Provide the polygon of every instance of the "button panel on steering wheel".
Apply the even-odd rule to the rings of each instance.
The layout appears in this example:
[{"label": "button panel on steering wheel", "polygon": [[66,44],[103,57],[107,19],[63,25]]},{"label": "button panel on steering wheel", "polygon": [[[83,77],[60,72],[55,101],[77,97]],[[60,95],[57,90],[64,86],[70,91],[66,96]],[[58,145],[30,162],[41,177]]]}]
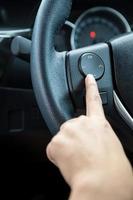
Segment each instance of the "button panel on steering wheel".
[{"label": "button panel on steering wheel", "polygon": [[79,66],[81,73],[85,76],[87,76],[89,74],[93,74],[93,75],[97,81],[99,79],[104,75],[105,67],[104,63],[101,58],[97,55],[93,53],[87,53],[83,54],[80,58]]},{"label": "button panel on steering wheel", "polygon": [[71,51],[67,54],[67,74],[70,91],[76,109],[84,110],[85,108],[84,100],[85,92],[85,88],[84,81],[85,77],[89,74],[93,74],[97,82],[99,89],[100,94],[105,94],[103,95],[105,96],[101,95],[103,102],[103,106],[104,104],[108,112],[112,106],[113,102],[113,91],[112,72],[110,58],[110,50],[108,45],[104,43],[100,43],[102,44],[99,44],[84,48]]}]

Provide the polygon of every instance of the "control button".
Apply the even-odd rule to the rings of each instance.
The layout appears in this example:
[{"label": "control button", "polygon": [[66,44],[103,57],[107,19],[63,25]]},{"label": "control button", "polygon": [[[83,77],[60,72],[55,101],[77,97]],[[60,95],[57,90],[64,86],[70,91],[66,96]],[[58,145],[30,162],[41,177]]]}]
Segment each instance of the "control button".
[{"label": "control button", "polygon": [[97,55],[93,53],[87,53],[83,54],[80,58],[80,63],[79,61],[80,67],[79,65],[81,73],[85,76],[87,76],[89,74],[93,74],[93,75],[97,81],[99,79],[104,75],[105,67],[105,66],[101,58]]}]

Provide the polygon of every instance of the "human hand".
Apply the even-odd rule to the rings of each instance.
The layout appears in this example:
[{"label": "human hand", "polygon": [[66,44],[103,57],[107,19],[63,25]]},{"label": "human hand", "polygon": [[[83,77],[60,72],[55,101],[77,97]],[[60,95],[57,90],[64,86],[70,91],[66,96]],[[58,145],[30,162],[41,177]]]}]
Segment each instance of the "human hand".
[{"label": "human hand", "polygon": [[66,181],[72,189],[70,199],[77,199],[106,200],[133,200],[133,172],[130,164],[125,154],[122,146],[119,140],[106,119],[104,113],[100,96],[98,90],[96,82],[93,76],[89,75],[86,79],[86,116],[82,116],[68,121],[62,125],[58,134],[54,137],[50,143],[47,148],[47,155],[50,161],[54,163],[60,170]]}]

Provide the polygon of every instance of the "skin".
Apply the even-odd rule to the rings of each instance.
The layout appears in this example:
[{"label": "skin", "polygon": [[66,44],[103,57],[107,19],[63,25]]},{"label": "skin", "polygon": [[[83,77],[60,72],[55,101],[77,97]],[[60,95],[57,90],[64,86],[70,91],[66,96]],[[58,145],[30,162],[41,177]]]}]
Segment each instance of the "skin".
[{"label": "skin", "polygon": [[62,125],[59,132],[52,140],[49,144],[47,148],[47,155],[50,161],[58,167],[66,181],[69,185],[71,189],[70,200],[128,200],[133,200],[133,171],[131,166],[126,156],[122,146],[119,140],[108,122],[105,117],[100,96],[99,95],[98,88],[95,80],[92,75],[88,75],[85,81],[86,83],[86,116],[82,116],[68,121]]}]

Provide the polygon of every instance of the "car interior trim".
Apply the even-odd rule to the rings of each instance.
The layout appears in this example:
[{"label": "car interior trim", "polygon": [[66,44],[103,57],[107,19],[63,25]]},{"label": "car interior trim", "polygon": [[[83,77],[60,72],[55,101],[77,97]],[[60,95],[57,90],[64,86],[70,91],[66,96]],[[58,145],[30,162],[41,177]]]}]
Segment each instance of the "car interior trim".
[{"label": "car interior trim", "polygon": [[24,29],[16,29],[4,30],[0,30],[0,38],[9,38],[14,37],[18,35],[28,34],[29,32],[29,35],[32,31],[31,28],[26,28]]},{"label": "car interior trim", "polygon": [[119,98],[115,91],[114,92],[114,102],[117,110],[120,115],[129,127],[133,130],[133,118],[132,117],[127,110]]},{"label": "car interior trim", "polygon": [[73,22],[67,21],[64,23],[73,29],[75,28],[75,24],[71,23]]}]

